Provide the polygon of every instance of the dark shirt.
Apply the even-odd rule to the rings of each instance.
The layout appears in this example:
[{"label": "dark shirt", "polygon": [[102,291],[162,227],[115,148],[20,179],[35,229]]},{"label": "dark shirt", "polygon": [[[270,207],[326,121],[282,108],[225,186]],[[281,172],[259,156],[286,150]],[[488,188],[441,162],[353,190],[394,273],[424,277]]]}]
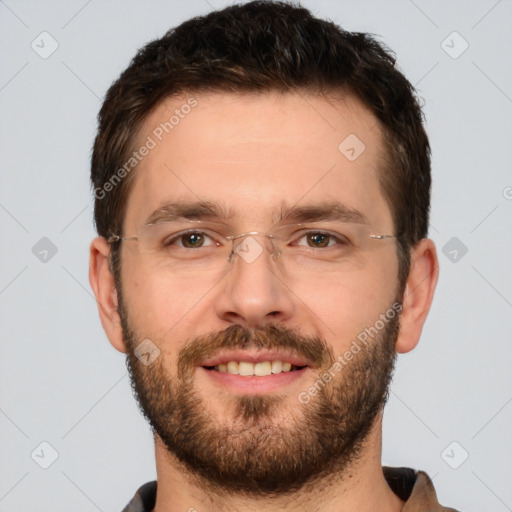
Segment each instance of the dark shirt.
[{"label": "dark shirt", "polygon": [[[432,483],[427,474],[421,471],[417,471],[407,468],[397,468],[383,467],[385,477],[389,486],[398,497],[406,502],[401,512],[457,512],[455,509],[443,507],[439,503]],[[122,512],[152,512],[156,502],[157,482],[153,481],[145,484],[140,488],[128,505],[124,508]]]}]

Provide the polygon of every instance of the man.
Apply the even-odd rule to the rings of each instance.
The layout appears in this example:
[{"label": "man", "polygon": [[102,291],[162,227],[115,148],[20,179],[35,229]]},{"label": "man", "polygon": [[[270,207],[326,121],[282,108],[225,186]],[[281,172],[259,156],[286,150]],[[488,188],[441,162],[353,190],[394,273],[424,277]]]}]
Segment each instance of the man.
[{"label": "man", "polygon": [[95,197],[95,219],[99,235],[91,244],[90,281],[98,302],[102,324],[113,347],[126,354],[135,395],[154,432],[158,481],[143,485],[124,511],[341,511],[443,511],[427,474],[410,469],[381,467],[382,414],[396,354],[410,351],[417,345],[439,275],[435,245],[427,237],[430,190],[430,148],[412,86],[395,67],[392,55],[368,35],[346,32],[334,24],[314,18],[307,10],[278,2],[250,2],[190,20],[143,48],[109,90],[99,116],[99,128],[92,156],[92,180]]}]

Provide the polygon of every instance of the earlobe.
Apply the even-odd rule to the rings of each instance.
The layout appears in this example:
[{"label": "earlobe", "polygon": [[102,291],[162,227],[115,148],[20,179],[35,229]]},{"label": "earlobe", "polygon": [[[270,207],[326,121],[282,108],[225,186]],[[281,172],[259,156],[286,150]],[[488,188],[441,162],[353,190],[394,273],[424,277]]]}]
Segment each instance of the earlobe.
[{"label": "earlobe", "polygon": [[415,348],[419,341],[424,324],[432,303],[433,297],[439,274],[439,265],[435,245],[431,239],[422,239],[414,248],[411,253],[411,264],[403,299],[403,308],[400,318],[400,330],[396,344],[396,352],[405,353]]},{"label": "earlobe", "polygon": [[89,278],[90,283],[95,295],[101,322],[107,336],[114,348],[124,353],[127,351],[123,337],[121,323],[121,319],[118,310],[118,299],[114,279],[109,266],[109,259],[110,247],[107,241],[102,237],[97,237],[91,242],[90,249]]}]

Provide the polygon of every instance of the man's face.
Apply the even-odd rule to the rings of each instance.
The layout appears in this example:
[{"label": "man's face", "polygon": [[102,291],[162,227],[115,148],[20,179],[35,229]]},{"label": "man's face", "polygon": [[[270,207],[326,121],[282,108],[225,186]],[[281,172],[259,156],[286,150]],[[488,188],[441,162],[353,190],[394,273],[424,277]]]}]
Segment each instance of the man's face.
[{"label": "man's face", "polygon": [[[180,110],[188,99],[176,98],[163,102],[144,122],[137,147],[151,137],[157,144],[139,164],[127,206],[123,235],[140,237],[122,243],[120,310],[133,381],[143,410],[166,447],[194,473],[226,489],[253,492],[287,491],[335,468],[342,469],[356,456],[383,404],[393,364],[399,316],[385,316],[397,299],[397,259],[394,239],[372,240],[363,250],[350,252],[342,261],[302,262],[291,257],[274,260],[267,249],[247,261],[239,255],[216,272],[207,263],[173,264],[140,249],[143,226],[152,213],[164,205],[177,202],[209,203],[233,214],[222,221],[231,234],[274,231],[278,214],[291,208],[339,203],[365,216],[364,226],[355,226],[361,233],[394,234],[391,214],[380,189],[377,172],[382,160],[381,134],[376,120],[353,98],[333,101],[317,95],[268,93],[242,96],[218,93],[196,94],[197,107]],[[260,376],[238,375],[220,371],[226,362],[270,362],[278,373],[280,361],[292,363],[292,371]],[[135,356],[135,347],[148,338],[161,353],[149,366]],[[180,119],[168,134],[154,131],[178,109]],[[310,224],[336,230],[336,221],[317,221]],[[360,334],[372,326],[374,333],[362,344]],[[263,249],[271,248],[269,239],[255,237]],[[322,378],[328,370],[332,378]],[[265,374],[267,364],[259,365]],[[198,250],[189,246],[179,250]]]}]

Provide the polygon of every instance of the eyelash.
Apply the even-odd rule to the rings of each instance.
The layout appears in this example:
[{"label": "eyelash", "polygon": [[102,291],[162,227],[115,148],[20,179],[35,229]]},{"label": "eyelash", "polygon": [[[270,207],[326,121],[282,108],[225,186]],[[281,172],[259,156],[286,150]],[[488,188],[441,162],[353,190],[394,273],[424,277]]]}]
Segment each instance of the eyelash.
[{"label": "eyelash", "polygon": [[[349,244],[348,239],[342,235],[337,236],[331,233],[322,231],[307,231],[307,232],[303,234],[300,238],[301,239],[311,234],[322,235],[329,237],[331,238],[329,239],[336,241],[337,245],[341,245],[345,246]],[[324,248],[334,247],[330,245],[329,245]]]}]

